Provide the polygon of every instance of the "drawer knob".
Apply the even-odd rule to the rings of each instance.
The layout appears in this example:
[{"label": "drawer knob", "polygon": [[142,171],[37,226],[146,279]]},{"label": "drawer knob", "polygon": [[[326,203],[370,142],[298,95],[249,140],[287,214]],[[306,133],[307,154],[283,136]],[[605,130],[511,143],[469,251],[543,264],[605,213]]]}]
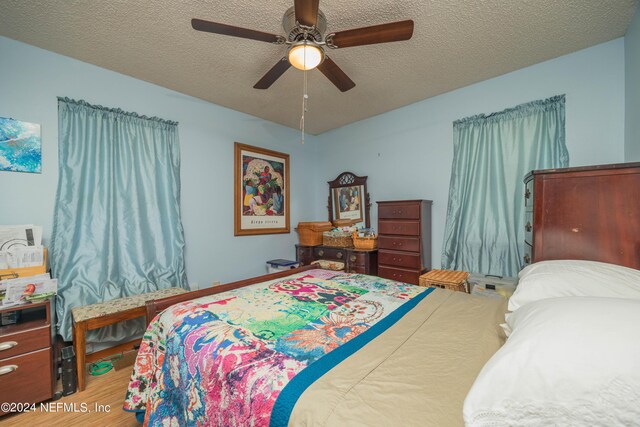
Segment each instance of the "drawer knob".
[{"label": "drawer knob", "polygon": [[0,345],[0,351],[8,350],[16,346],[17,346],[18,343],[14,341],[8,341],[6,342],[1,342]]},{"label": "drawer knob", "polygon": [[18,366],[16,365],[6,365],[8,366],[4,366],[0,367],[0,376],[3,375],[8,374],[17,370]]},{"label": "drawer knob", "polygon": [[525,254],[527,255],[524,255],[524,261],[527,265],[528,264],[531,262],[531,258],[530,258],[529,254]]},{"label": "drawer knob", "polygon": [[527,232],[531,232],[532,228],[531,224],[529,223],[531,222],[527,222],[526,226],[525,224],[525,229]]},{"label": "drawer knob", "polygon": [[343,255],[343,254],[344,253],[340,252],[336,254],[336,256],[338,259],[342,259]]},{"label": "drawer knob", "polygon": [[319,256],[323,256],[324,255],[324,251],[323,250],[319,250],[318,254]]},{"label": "drawer knob", "polygon": [[353,262],[355,262],[357,258],[356,257],[355,255],[351,255],[350,257],[350,261]]}]

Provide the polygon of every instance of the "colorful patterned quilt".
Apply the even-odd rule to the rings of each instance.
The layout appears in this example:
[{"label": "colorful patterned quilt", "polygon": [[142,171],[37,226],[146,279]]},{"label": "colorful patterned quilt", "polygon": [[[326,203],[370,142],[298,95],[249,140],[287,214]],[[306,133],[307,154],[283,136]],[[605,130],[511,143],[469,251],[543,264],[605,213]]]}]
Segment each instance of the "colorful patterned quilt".
[{"label": "colorful patterned quilt", "polygon": [[429,289],[370,276],[317,269],[308,271],[274,281],[262,283],[172,306],[151,322],[142,342],[125,398],[124,409],[144,416],[145,426],[204,426],[208,425],[245,426],[286,425],[297,398],[309,383],[384,331],[428,294]]}]

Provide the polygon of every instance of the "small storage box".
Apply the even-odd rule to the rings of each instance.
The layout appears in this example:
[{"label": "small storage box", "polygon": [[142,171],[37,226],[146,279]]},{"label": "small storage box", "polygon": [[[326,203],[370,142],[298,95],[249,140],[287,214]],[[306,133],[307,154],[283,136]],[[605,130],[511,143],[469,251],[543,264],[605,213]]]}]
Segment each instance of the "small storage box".
[{"label": "small storage box", "polygon": [[468,281],[470,285],[471,293],[475,295],[487,296],[499,298],[509,298],[514,293],[518,280],[516,277],[508,277],[487,275],[476,273],[474,273],[469,276]]},{"label": "small storage box", "polygon": [[469,272],[450,270],[433,270],[420,276],[419,281],[420,286],[429,287],[429,286],[442,288],[454,291],[469,293],[467,279],[469,276]]},{"label": "small storage box", "polygon": [[323,232],[331,230],[333,227],[330,222],[299,222],[297,229],[300,239],[300,244],[306,246],[315,246],[322,245],[323,241]]},{"label": "small storage box", "polygon": [[274,273],[291,269],[297,268],[300,264],[298,262],[289,260],[281,259],[276,259],[274,260],[267,261],[267,265],[268,273]]},{"label": "small storage box", "polygon": [[338,247],[342,248],[347,247],[353,247],[353,242],[351,233],[335,231],[337,232],[330,232],[328,231],[323,233],[323,245],[331,247]]}]

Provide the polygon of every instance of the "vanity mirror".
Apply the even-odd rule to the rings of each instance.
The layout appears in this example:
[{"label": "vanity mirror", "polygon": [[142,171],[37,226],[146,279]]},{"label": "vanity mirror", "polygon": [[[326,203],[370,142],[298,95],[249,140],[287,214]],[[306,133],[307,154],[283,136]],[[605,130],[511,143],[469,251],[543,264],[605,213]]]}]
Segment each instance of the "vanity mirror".
[{"label": "vanity mirror", "polygon": [[348,220],[355,221],[355,225],[359,228],[370,228],[370,199],[366,183],[367,177],[357,176],[350,172],[343,172],[335,179],[328,182],[329,186],[328,209],[330,221],[339,220]]}]

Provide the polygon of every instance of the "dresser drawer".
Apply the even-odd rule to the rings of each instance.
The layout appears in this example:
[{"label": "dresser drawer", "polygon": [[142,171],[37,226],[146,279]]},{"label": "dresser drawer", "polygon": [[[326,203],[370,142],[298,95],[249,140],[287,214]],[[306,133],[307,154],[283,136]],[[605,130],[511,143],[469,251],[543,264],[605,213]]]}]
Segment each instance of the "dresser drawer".
[{"label": "dresser drawer", "polygon": [[[31,403],[39,402],[48,399],[52,397],[52,383],[51,348],[47,348],[41,350],[6,359],[0,360],[0,402]],[[0,414],[5,413],[0,410]]]},{"label": "dresser drawer", "polygon": [[296,261],[300,263],[301,266],[311,264],[314,260],[313,247],[309,246],[301,246],[296,248]]},{"label": "dresser drawer", "polygon": [[379,263],[390,266],[407,267],[405,268],[420,269],[421,267],[421,262],[420,255],[416,253],[394,251],[384,250],[379,250]]},{"label": "dresser drawer", "polygon": [[420,221],[401,221],[383,220],[379,220],[379,233],[382,234],[400,235],[419,236],[420,234]]},{"label": "dresser drawer", "polygon": [[420,217],[420,204],[399,204],[397,205],[379,205],[378,210],[378,215],[379,219],[414,219],[418,220]]},{"label": "dresser drawer", "polygon": [[525,243],[524,250],[523,263],[523,267],[525,267],[529,265],[533,262],[533,249],[531,245],[527,243]]},{"label": "dresser drawer", "polygon": [[342,262],[346,262],[346,249],[341,248],[315,247],[314,250],[314,255],[315,259],[334,260],[340,261]]},{"label": "dresser drawer", "polygon": [[379,265],[378,270],[378,274],[380,277],[398,281],[416,285],[418,285],[419,281],[420,271],[418,270],[412,270],[399,268],[395,268],[381,265]]},{"label": "dresser drawer", "polygon": [[526,182],[525,183],[525,191],[524,195],[525,201],[525,208],[528,208],[528,210],[532,210],[534,203],[533,199],[534,195],[534,180],[532,179]]},{"label": "dresser drawer", "polygon": [[51,345],[51,326],[46,324],[39,328],[11,333],[3,333],[0,337],[0,360],[36,350],[42,349]]},{"label": "dresser drawer", "polygon": [[385,236],[379,236],[378,243],[378,247],[381,249],[387,249],[407,251],[414,252],[420,252],[420,239],[416,237],[407,237]]},{"label": "dresser drawer", "polygon": [[531,246],[533,243],[533,212],[526,212],[525,215],[525,226],[524,224],[525,232],[525,242],[530,244]]},{"label": "dresser drawer", "polygon": [[369,274],[365,266],[357,265],[356,266],[352,266],[350,267],[348,272],[350,273],[363,274]]},{"label": "dresser drawer", "polygon": [[357,266],[364,266],[367,262],[368,258],[367,253],[361,252],[352,252],[349,254],[349,258],[348,260],[350,265]]}]

